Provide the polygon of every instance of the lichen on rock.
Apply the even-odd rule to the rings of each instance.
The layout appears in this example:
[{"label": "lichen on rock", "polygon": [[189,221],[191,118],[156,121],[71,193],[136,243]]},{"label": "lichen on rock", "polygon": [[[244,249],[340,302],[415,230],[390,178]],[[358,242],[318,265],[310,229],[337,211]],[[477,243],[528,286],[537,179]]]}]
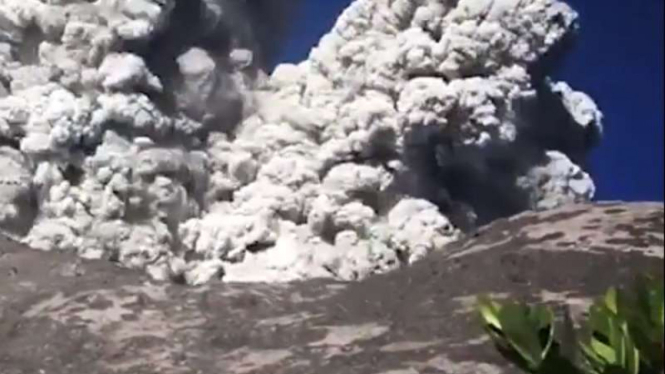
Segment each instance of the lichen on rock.
[{"label": "lichen on rock", "polygon": [[[356,0],[303,63],[278,65],[268,77],[263,61],[274,46],[252,12],[272,12],[275,4],[217,0],[63,1],[9,0],[0,4],[0,200],[0,227],[37,249],[74,251],[87,258],[106,258],[132,268],[145,269],[152,277],[201,284],[219,276],[228,281],[288,281],[318,277],[357,280],[411,263],[457,239],[463,230],[525,209],[549,209],[565,203],[592,199],[596,187],[581,167],[586,153],[602,133],[602,114],[588,96],[547,78],[548,62],[577,30],[577,13],[557,0],[459,0]],[[544,106],[555,115],[558,123],[542,120]]]}]

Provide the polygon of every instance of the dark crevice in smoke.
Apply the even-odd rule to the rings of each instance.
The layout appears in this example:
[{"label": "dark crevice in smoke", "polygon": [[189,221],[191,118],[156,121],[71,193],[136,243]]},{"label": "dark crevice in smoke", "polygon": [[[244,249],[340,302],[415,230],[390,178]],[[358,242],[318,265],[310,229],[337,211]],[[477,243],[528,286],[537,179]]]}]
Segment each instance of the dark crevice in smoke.
[{"label": "dark crevice in smoke", "polygon": [[10,80],[7,76],[0,75],[0,98],[7,96],[9,93],[10,84],[11,84]]},{"label": "dark crevice in smoke", "polygon": [[19,197],[16,202],[16,205],[21,207],[21,214],[19,215],[20,219],[12,220],[3,223],[2,229],[11,234],[23,237],[29,233],[33,226],[40,211],[38,202],[31,190],[31,193],[27,193]]},{"label": "dark crevice in smoke", "polygon": [[[293,10],[301,0],[248,0],[244,1],[232,0],[177,0],[166,27],[148,42],[138,42],[128,48],[144,57],[152,71],[161,78],[168,80],[178,72],[176,58],[192,47],[198,47],[206,50],[220,60],[226,60],[230,51],[234,48],[245,48],[254,51],[254,63],[263,69],[269,65],[269,60],[277,53],[284,35],[283,30],[287,27]],[[221,9],[221,13],[217,14],[210,9]]]},{"label": "dark crevice in smoke", "polygon": [[20,150],[20,139],[13,138],[9,138],[2,136],[0,136],[0,147],[4,147],[5,146],[18,150]]},{"label": "dark crevice in smoke", "polygon": [[[529,208],[530,202],[528,193],[517,186],[515,182],[518,177],[525,174],[531,167],[544,161],[542,153],[523,138],[512,144],[467,145],[456,143],[451,136],[432,131],[427,135],[410,133],[407,137],[422,139],[417,143],[413,143],[407,147],[406,159],[411,175],[406,178],[408,182],[401,188],[406,188],[411,195],[426,199],[438,206],[442,213],[449,217],[453,224],[467,232],[498,219],[516,214]],[[422,131],[425,127],[413,129],[416,133]]]},{"label": "dark crevice in smoke", "polygon": [[39,46],[42,41],[46,40],[46,36],[37,25],[30,25],[24,32],[20,42],[16,44],[16,52],[14,57],[23,65],[32,65],[39,62]]},{"label": "dark crevice in smoke", "polygon": [[431,70],[425,70],[423,71],[414,71],[410,72],[407,76],[407,80],[412,80],[420,78],[435,78],[440,79],[448,84],[452,79],[443,73]]},{"label": "dark crevice in smoke", "polygon": [[568,156],[575,163],[584,167],[588,150],[596,146],[602,136],[594,125],[587,128],[581,127],[574,119],[564,105],[559,94],[554,92],[547,81],[533,82],[537,92],[537,97],[533,100],[521,102],[518,108],[524,126],[523,135],[544,149],[560,151]]},{"label": "dark crevice in smoke", "polygon": [[67,181],[73,186],[79,186],[83,180],[85,174],[84,170],[76,166],[71,164],[67,164],[61,171],[64,178]]},{"label": "dark crevice in smoke", "polygon": [[[260,70],[267,67],[272,56],[276,54],[283,36],[282,32],[289,24],[290,16],[299,0],[274,1],[270,0],[177,0],[166,25],[148,41],[135,42],[126,46],[128,50],[143,57],[151,71],[160,78],[165,88],[163,94],[148,94],[164,113],[173,115],[179,111],[204,124],[207,130],[231,133],[242,119],[245,111],[245,101],[237,81],[240,73],[249,83],[257,78]],[[201,53],[188,61],[189,64],[206,64],[205,60],[215,62],[214,71],[205,72],[203,77],[185,77],[180,70],[177,59],[190,52],[196,47]],[[252,51],[251,65],[243,68],[242,74],[230,59],[230,52],[237,49]]]},{"label": "dark crevice in smoke", "polygon": [[[213,41],[205,39],[209,31],[211,20],[205,20],[205,3],[201,0],[177,0],[166,26],[149,41],[139,41],[126,45],[127,50],[143,57],[151,71],[160,78],[165,88],[165,94],[152,98],[168,115],[176,112],[176,101],[174,95],[175,84],[179,73],[177,57],[193,46],[210,45]],[[219,50],[228,52],[230,43],[228,33],[219,33],[217,40]]]}]

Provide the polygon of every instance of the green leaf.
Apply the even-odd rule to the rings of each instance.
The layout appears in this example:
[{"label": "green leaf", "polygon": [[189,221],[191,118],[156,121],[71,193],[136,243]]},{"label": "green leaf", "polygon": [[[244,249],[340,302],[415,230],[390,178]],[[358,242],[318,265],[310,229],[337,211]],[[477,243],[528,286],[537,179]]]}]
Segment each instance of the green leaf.
[{"label": "green leaf", "polygon": [[595,353],[594,358],[602,360],[601,363],[607,365],[613,364],[617,362],[617,354],[615,350],[612,346],[605,344],[601,342],[597,339],[592,339],[590,345],[591,350]]},{"label": "green leaf", "polygon": [[630,290],[623,290],[618,293],[619,316],[627,322],[627,328],[632,341],[640,354],[640,358],[644,366],[658,372],[662,372],[663,368],[664,345],[663,341],[664,329],[662,315],[664,306],[663,299],[665,299],[663,281],[648,277],[639,277]]},{"label": "green leaf", "polygon": [[603,371],[607,364],[594,350],[590,345],[584,343],[580,343],[580,347],[584,358],[583,364],[585,371],[591,374],[599,374],[603,373]]},{"label": "green leaf", "polygon": [[525,367],[531,371],[538,371],[546,359],[554,344],[554,314],[549,308],[542,306],[531,307],[521,304],[511,302],[503,304],[496,303],[486,296],[480,296],[478,300],[478,310],[487,331],[497,345],[504,351],[505,355],[517,364]]},{"label": "green leaf", "polygon": [[599,300],[590,308],[588,324],[589,335],[588,343],[582,343],[581,349],[592,373],[605,373],[609,370],[614,371],[622,368],[625,374],[639,374],[640,364],[640,353],[631,337],[628,323],[621,316],[623,310],[621,294],[612,288],[603,298]]},{"label": "green leaf", "polygon": [[603,300],[604,306],[615,315],[618,315],[618,292],[616,288],[610,288],[607,292]]},{"label": "green leaf", "polygon": [[493,301],[486,295],[478,296],[478,310],[485,324],[486,325],[501,331],[502,327],[499,319],[499,315],[501,308],[500,304]]},{"label": "green leaf", "polygon": [[543,359],[543,349],[540,344],[538,325],[534,323],[535,321],[529,319],[529,312],[528,307],[516,304],[507,304],[502,309],[500,315],[500,320],[509,343],[513,349],[517,351],[520,355],[527,363],[530,369],[535,370],[539,369]]},{"label": "green leaf", "polygon": [[554,343],[555,333],[555,322],[554,324],[555,317],[553,311],[549,308],[542,306],[536,306],[533,311],[538,326],[537,330],[542,341],[540,342],[542,349],[541,360],[545,360],[552,349]]}]

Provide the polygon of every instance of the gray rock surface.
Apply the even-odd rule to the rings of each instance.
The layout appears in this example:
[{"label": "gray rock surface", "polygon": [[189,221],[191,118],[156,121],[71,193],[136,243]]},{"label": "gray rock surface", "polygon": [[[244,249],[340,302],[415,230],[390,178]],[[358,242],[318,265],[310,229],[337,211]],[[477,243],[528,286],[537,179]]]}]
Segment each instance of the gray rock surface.
[{"label": "gray rock surface", "polygon": [[514,374],[483,337],[471,308],[476,294],[485,293],[545,301],[558,305],[567,304],[576,316],[590,300],[610,286],[629,283],[636,274],[650,272],[663,273],[663,205],[614,203],[598,205],[575,205],[546,212],[524,214],[499,221],[412,266],[352,284],[321,280],[289,284],[239,284],[211,283],[199,288],[152,282],[146,275],[117,267],[102,261],[85,261],[72,254],[38,252],[6,239],[0,240],[0,374],[6,374],[378,374]]}]

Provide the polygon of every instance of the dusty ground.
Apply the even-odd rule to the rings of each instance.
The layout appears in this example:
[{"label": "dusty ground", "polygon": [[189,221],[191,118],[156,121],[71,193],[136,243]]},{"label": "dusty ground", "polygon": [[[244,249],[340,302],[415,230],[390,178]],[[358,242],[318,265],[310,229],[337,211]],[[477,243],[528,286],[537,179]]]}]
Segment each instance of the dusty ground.
[{"label": "dusty ground", "polygon": [[200,288],[151,283],[141,275],[103,262],[86,262],[65,254],[41,253],[0,238],[0,374],[394,374],[477,374],[514,373],[484,339],[471,308],[476,294],[485,293],[543,300],[560,305],[565,300],[574,312],[582,311],[590,299],[612,285],[626,284],[638,273],[663,273],[663,206],[658,204],[575,206],[546,213],[530,213],[498,222],[410,268],[352,285],[318,281],[289,285],[237,285],[213,284]]}]

